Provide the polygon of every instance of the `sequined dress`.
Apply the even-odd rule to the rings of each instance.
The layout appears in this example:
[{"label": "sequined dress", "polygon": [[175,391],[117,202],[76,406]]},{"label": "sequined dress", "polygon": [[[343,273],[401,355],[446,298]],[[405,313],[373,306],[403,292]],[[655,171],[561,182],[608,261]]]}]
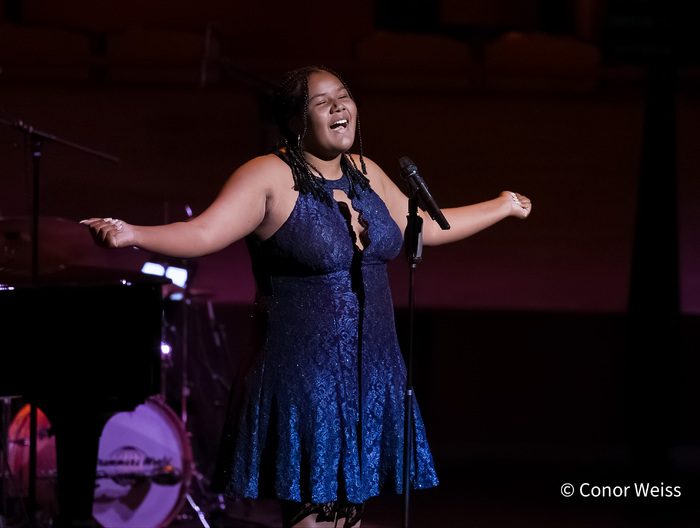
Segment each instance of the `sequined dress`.
[{"label": "sequined dress", "polygon": [[[403,485],[403,447],[406,368],[398,345],[386,266],[401,250],[402,234],[380,197],[372,190],[351,189],[347,175],[338,180],[326,180],[324,185],[331,196],[335,188],[352,197],[351,205],[359,214],[366,238],[363,251],[358,247],[341,201],[330,205],[307,194],[300,194],[291,215],[273,236],[263,241],[251,237],[247,240],[258,290],[255,306],[256,349],[242,379],[236,385],[223,440],[218,479],[231,497],[274,497],[293,501],[322,503],[337,500],[359,503],[382,493],[401,493]],[[414,427],[411,488],[427,488],[438,484],[420,413],[414,402]]]}]

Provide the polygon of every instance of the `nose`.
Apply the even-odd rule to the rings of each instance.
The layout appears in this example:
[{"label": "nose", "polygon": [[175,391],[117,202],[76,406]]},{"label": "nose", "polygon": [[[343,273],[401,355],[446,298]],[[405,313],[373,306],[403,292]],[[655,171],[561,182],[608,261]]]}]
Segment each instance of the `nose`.
[{"label": "nose", "polygon": [[333,102],[331,109],[333,113],[341,111],[345,109],[345,106],[342,100],[336,99]]}]

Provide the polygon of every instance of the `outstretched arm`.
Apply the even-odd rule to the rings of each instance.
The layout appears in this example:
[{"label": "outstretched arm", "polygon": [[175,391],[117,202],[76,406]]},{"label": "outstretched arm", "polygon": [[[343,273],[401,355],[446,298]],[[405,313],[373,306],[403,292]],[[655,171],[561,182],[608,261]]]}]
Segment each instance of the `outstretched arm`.
[{"label": "outstretched arm", "polygon": [[[432,220],[427,212],[420,210],[420,214],[424,219],[422,232],[424,245],[439,245],[463,239],[491,226],[504,219],[511,216],[522,219],[527,218],[530,213],[532,205],[528,198],[520,194],[508,191],[504,191],[495,199],[461,207],[442,209],[443,214],[450,225],[450,230],[442,230],[437,223]],[[387,206],[394,221],[403,229],[406,224],[406,215],[408,211],[408,198],[376,164],[365,158],[373,187],[381,196]]]},{"label": "outstretched arm", "polygon": [[424,219],[423,226],[423,245],[439,245],[463,239],[491,226],[504,219],[511,216],[522,219],[527,218],[531,210],[531,202],[526,196],[508,191],[504,191],[495,199],[461,207],[443,209],[442,211],[450,226],[450,230],[442,230],[437,223],[433,221],[427,213],[420,211]]},{"label": "outstretched arm", "polygon": [[138,226],[129,224],[121,220],[93,218],[81,222],[89,228],[95,242],[102,247],[114,248],[134,246],[156,253],[174,257],[193,258],[209,254],[220,250],[254,231],[265,219],[267,200],[270,193],[270,178],[279,167],[274,159],[267,157],[259,157],[245,164],[230,177],[213,203],[200,215],[187,222],[180,222],[157,226]]}]

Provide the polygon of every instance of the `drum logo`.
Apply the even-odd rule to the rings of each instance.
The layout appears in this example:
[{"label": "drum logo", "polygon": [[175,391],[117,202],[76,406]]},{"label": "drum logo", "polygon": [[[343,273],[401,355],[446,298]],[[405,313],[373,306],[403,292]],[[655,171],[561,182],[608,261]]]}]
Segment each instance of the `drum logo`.
[{"label": "drum logo", "polygon": [[96,475],[98,479],[107,478],[112,480],[119,485],[128,487],[145,480],[149,480],[157,484],[166,485],[177,485],[181,479],[181,470],[173,465],[170,457],[156,457],[148,456],[143,450],[132,446],[124,446],[111,452],[107,458],[98,458]]}]

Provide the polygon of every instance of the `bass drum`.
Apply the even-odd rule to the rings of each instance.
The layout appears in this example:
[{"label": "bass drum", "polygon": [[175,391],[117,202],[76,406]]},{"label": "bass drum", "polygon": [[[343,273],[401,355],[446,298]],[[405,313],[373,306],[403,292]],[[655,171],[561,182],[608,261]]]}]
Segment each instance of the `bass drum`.
[{"label": "bass drum", "polygon": [[158,397],[151,397],[132,412],[121,412],[112,416],[105,425],[99,444],[93,512],[94,519],[105,528],[156,528],[168,526],[179,513],[184,504],[194,470],[192,451],[186,430],[180,418]]}]

